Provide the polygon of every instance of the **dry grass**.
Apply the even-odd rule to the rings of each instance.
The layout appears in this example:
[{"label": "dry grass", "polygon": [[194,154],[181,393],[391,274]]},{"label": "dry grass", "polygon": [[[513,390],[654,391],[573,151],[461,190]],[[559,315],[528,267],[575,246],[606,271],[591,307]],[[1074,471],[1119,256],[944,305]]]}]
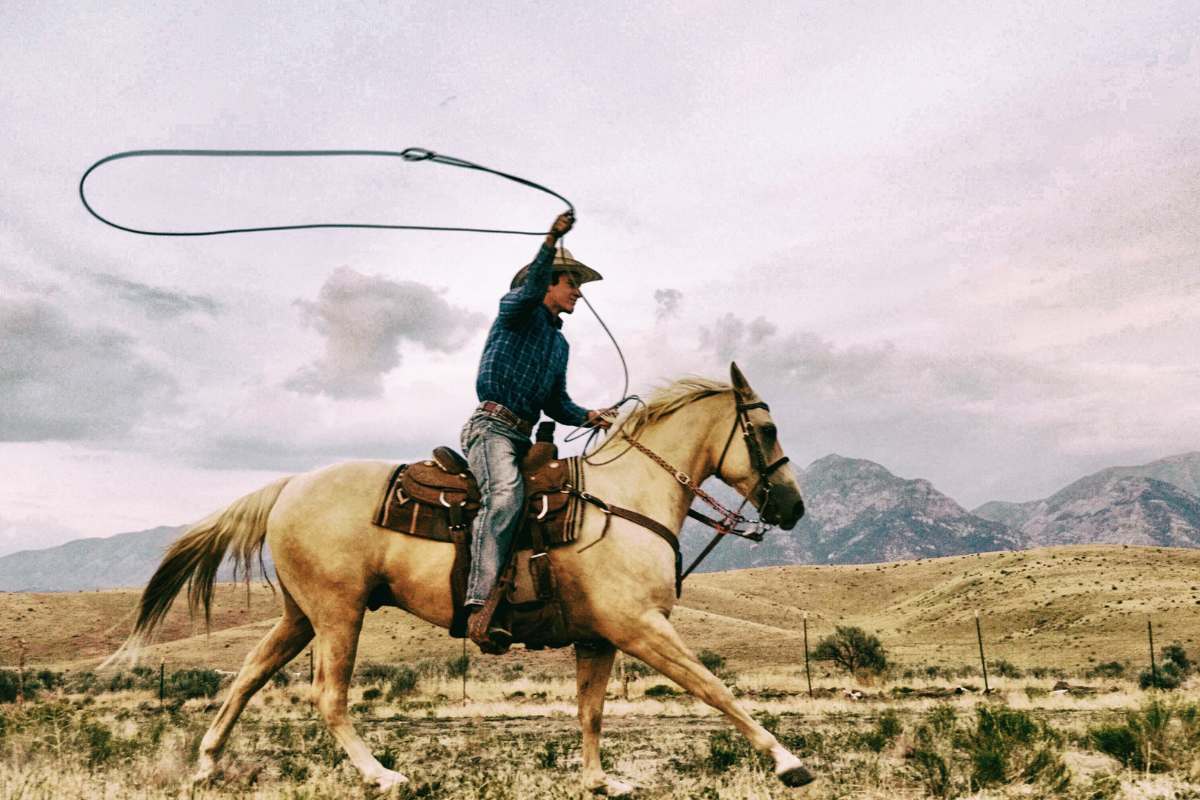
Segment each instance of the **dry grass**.
[{"label": "dry grass", "polygon": [[[1127,683],[1117,691],[1089,697],[1045,696],[1032,703],[1024,691],[1027,682],[1014,681],[993,697],[963,695],[949,702],[786,698],[745,700],[748,707],[818,771],[822,780],[806,792],[787,790],[711,710],[688,698],[648,699],[643,693],[660,679],[644,678],[632,682],[628,701],[618,680],[610,683],[604,747],[606,768],[638,785],[646,800],[798,798],[873,798],[898,800],[931,796],[909,756],[920,740],[919,727],[952,708],[960,731],[968,731],[978,707],[1030,709],[1029,717],[1053,729],[1070,782],[1057,796],[1075,800],[1125,797],[1164,798],[1198,797],[1197,764],[1183,764],[1165,774],[1135,774],[1086,744],[1089,726],[1121,720],[1124,711],[1140,707],[1146,697]],[[307,702],[307,686],[266,688],[251,704],[233,736],[218,783],[193,790],[189,782],[198,740],[214,713],[216,701],[194,700],[161,711],[152,693],[132,691],[87,696],[50,694],[21,708],[0,705],[0,798],[293,798],[372,798]],[[578,797],[579,735],[574,715],[574,685],[567,675],[548,675],[540,679],[471,681],[469,703],[460,700],[461,683],[444,677],[423,678],[406,698],[363,701],[368,685],[357,683],[352,693],[359,728],[377,756],[409,775],[414,787],[395,796],[456,800]],[[983,791],[968,791],[969,762],[959,760],[953,773],[964,788],[952,796],[983,798],[1042,797],[1043,786],[1018,781]],[[797,679],[776,670],[733,676],[739,691],[794,691]],[[871,744],[887,715],[896,719],[893,737]]]}]

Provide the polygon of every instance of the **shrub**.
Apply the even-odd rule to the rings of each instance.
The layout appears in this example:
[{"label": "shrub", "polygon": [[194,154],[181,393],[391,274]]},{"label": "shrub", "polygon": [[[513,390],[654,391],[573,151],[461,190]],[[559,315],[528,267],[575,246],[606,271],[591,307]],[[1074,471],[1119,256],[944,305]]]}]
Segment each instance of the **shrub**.
[{"label": "shrub", "polygon": [[1162,649],[1162,658],[1164,667],[1173,666],[1181,676],[1187,676],[1192,671],[1193,665],[1182,646],[1179,642],[1173,642]]},{"label": "shrub", "polygon": [[365,690],[362,696],[363,701],[368,702],[378,700],[383,694],[382,690],[376,687],[372,687],[366,690]]},{"label": "shrub", "polygon": [[1013,783],[1039,784],[1052,794],[1066,790],[1070,777],[1059,751],[1059,737],[1046,725],[1037,723],[1027,712],[981,705],[976,708],[976,728],[962,736],[956,743],[970,759],[972,784],[979,787]]},{"label": "shrub", "polygon": [[894,741],[903,729],[898,716],[894,709],[887,709],[879,717],[874,728],[860,737],[860,741],[866,748],[876,752],[880,752]]},{"label": "shrub", "polygon": [[[1099,726],[1089,730],[1088,738],[1095,749],[1113,757],[1126,766],[1139,771],[1162,772],[1191,763],[1195,751],[1200,745],[1200,708],[1195,704],[1173,705],[1154,697],[1139,710],[1127,713],[1124,724]],[[1178,720],[1179,725],[1172,727],[1172,719]]]},{"label": "shrub", "polygon": [[663,684],[656,684],[649,687],[644,691],[644,695],[648,697],[667,697],[676,696],[680,694],[678,690],[670,686]]},{"label": "shrub", "polygon": [[822,639],[813,652],[813,659],[820,661],[832,661],[853,676],[857,676],[861,672],[879,673],[886,668],[887,664],[884,648],[878,638],[857,627],[849,626],[837,626],[835,633]]},{"label": "shrub", "polygon": [[[10,703],[16,701],[19,692],[20,682],[17,672],[9,670],[0,670],[0,702]],[[27,681],[23,688],[23,699],[32,699],[37,692]]]},{"label": "shrub", "polygon": [[212,697],[219,691],[221,684],[221,675],[214,670],[208,669],[186,669],[172,672],[165,681],[165,695],[185,700],[202,697]]},{"label": "shrub", "polygon": [[1015,665],[1008,661],[1003,659],[997,659],[989,666],[995,676],[1001,677],[1018,679],[1024,677],[1023,671]]},{"label": "shrub", "polygon": [[727,730],[716,730],[709,735],[708,753],[705,759],[705,765],[708,770],[716,773],[725,772],[752,754],[749,746],[742,737]]},{"label": "shrub", "polygon": [[465,654],[447,660],[446,665],[446,671],[449,677],[454,678],[460,678],[468,674],[470,666],[470,655]]},{"label": "shrub", "polygon": [[627,657],[623,657],[623,668],[628,676],[635,678],[646,677],[655,674],[655,671],[643,662],[633,658]]},{"label": "shrub", "polygon": [[1171,690],[1178,688],[1183,678],[1175,664],[1167,663],[1155,670],[1149,669],[1143,670],[1139,675],[1139,687],[1144,690],[1148,689]]},{"label": "shrub", "polygon": [[698,660],[702,663],[703,666],[711,672],[716,673],[725,667],[726,661],[724,657],[712,651],[706,649],[700,651],[697,655]]},{"label": "shrub", "polygon": [[1097,664],[1086,672],[1088,678],[1105,678],[1114,679],[1123,677],[1126,671],[1126,664],[1116,661],[1110,661]]},{"label": "shrub", "polygon": [[406,665],[396,670],[389,682],[388,695],[389,700],[408,695],[416,691],[419,681],[419,676],[417,672]]}]

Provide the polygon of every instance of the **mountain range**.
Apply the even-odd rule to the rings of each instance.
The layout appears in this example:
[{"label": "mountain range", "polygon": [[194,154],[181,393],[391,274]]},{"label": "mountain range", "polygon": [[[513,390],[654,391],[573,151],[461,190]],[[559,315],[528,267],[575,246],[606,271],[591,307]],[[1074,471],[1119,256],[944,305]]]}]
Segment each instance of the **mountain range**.
[{"label": "mountain range", "polygon": [[[991,501],[969,511],[925,480],[900,478],[877,463],[830,454],[796,472],[809,512],[792,531],[770,530],[761,543],[722,542],[697,569],[703,572],[797,564],[862,564],[1060,545],[1121,544],[1200,548],[1200,452],[1191,452],[1136,466],[1109,468],[1080,479],[1044,499],[1020,503]],[[103,538],[77,540],[57,547],[16,553],[0,558],[0,591],[69,591],[145,584],[167,547],[182,531],[183,527],[161,527]],[[712,536],[712,530],[688,519],[680,539],[686,566]],[[741,502],[723,485],[716,493],[723,501]]]}]

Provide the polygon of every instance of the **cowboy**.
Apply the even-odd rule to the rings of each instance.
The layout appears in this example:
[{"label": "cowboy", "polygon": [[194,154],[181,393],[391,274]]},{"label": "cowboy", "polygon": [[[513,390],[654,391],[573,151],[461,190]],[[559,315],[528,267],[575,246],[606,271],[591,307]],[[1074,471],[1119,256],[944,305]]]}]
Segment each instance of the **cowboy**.
[{"label": "cowboy", "polygon": [[500,626],[485,627],[484,614],[478,613],[495,586],[520,519],[524,498],[523,481],[519,465],[531,446],[530,435],[542,412],[556,421],[573,426],[592,425],[607,429],[610,423],[601,411],[584,409],[573,402],[565,389],[569,346],[561,331],[563,313],[570,314],[580,296],[581,283],[603,279],[597,272],[573,259],[565,249],[556,256],[555,245],[575,224],[571,211],[558,216],[533,262],[514,275],[509,292],[500,299],[498,316],[490,328],[480,361],[476,390],[480,403],[462,430],[461,442],[483,498],[472,527],[471,563],[466,596],[469,638],[484,648],[507,645],[512,635]]}]

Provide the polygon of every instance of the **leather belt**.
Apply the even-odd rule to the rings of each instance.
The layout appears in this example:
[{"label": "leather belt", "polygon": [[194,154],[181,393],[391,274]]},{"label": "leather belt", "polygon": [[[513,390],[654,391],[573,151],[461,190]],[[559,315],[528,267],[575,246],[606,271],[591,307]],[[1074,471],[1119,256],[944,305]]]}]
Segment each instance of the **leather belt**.
[{"label": "leather belt", "polygon": [[512,427],[525,436],[532,435],[534,423],[520,417],[503,405],[492,401],[484,401],[476,409],[499,420]]}]

